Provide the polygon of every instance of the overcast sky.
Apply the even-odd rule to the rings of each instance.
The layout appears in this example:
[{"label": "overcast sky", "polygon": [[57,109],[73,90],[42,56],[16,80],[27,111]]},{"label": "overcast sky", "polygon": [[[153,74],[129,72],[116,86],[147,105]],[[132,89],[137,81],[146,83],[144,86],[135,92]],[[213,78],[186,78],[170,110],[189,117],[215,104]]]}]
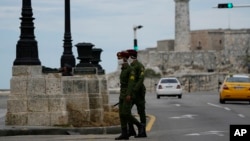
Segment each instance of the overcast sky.
[{"label": "overcast sky", "polygon": [[[95,45],[96,48],[102,48],[103,50],[101,57],[102,62],[100,63],[107,73],[114,72],[117,67],[116,52],[133,48],[133,25],[143,25],[143,28],[137,30],[138,45],[140,50],[150,47],[155,47],[158,40],[169,39],[174,39],[174,28],[175,6],[174,0],[71,0],[71,31],[74,57],[78,57],[75,45],[80,42],[89,42]],[[38,43],[39,58],[43,66],[58,68],[60,67],[60,60],[63,50],[64,22],[64,0],[32,0],[32,4],[36,39]],[[250,11],[250,7],[243,8],[223,9],[211,8],[220,3],[227,2],[231,2],[235,5],[250,4],[250,0],[190,0],[189,4],[190,10],[190,20],[191,30],[206,29],[230,28],[233,29],[250,28],[250,20],[249,15]],[[0,89],[9,89],[13,63],[16,53],[16,46],[20,33],[20,23],[22,0],[0,0],[0,85]],[[76,63],[80,62],[76,58]]]}]

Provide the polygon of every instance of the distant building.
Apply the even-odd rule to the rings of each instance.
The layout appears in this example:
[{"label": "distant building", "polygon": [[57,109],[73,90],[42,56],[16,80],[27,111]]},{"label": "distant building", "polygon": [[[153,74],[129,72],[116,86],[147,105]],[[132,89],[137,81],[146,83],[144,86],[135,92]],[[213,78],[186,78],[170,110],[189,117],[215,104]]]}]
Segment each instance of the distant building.
[{"label": "distant building", "polygon": [[[198,50],[211,50],[220,51],[225,49],[226,50],[234,48],[237,49],[237,48],[246,49],[250,47],[250,29],[206,29],[202,30],[195,30],[190,32],[191,36],[191,43],[190,47],[191,51]],[[175,40],[171,40],[167,39],[165,40],[161,40],[157,41],[156,51],[176,51],[178,52],[175,48],[174,44]],[[237,46],[239,47],[234,47],[232,46]]]}]

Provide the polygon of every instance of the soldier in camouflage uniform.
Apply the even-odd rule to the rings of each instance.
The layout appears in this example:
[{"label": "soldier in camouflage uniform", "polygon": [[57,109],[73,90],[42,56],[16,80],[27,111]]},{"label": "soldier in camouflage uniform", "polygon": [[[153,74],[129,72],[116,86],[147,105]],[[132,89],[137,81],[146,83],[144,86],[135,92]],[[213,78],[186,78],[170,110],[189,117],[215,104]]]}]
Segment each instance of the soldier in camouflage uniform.
[{"label": "soldier in camouflage uniform", "polygon": [[[135,83],[134,83],[132,92],[133,98],[133,104],[135,104],[136,105],[138,114],[139,114],[141,123],[143,126],[142,132],[137,135],[137,137],[147,137],[146,130],[146,120],[145,103],[146,103],[145,98],[146,89],[144,83],[144,72],[145,68],[144,67],[137,59],[137,51],[133,50],[127,50],[127,53],[128,51],[130,58],[129,56],[128,62],[130,65],[134,73],[134,79]],[[133,132],[133,127],[130,123],[129,127],[129,131]]]},{"label": "soldier in camouflage uniform", "polygon": [[123,63],[118,63],[122,65],[121,69],[120,80],[120,87],[119,106],[119,114],[121,126],[122,133],[121,134],[119,137],[115,138],[115,140],[128,140],[129,138],[127,125],[129,124],[127,123],[132,123],[136,125],[138,128],[139,132],[141,132],[142,128],[142,126],[138,120],[134,117],[133,117],[131,112],[132,102],[132,91],[131,86],[134,85],[134,77],[131,72],[132,71],[128,63],[127,62],[127,58],[129,57],[127,52],[119,52],[117,55],[119,61],[117,62],[121,62],[120,59],[124,60],[123,61]]}]

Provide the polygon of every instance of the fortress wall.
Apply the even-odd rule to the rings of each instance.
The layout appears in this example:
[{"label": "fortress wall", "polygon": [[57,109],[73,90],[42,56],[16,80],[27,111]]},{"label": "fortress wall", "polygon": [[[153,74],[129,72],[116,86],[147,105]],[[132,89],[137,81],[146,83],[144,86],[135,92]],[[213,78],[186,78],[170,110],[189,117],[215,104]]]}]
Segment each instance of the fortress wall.
[{"label": "fortress wall", "polygon": [[[157,48],[148,48],[144,50],[140,50],[138,53],[138,60],[142,62],[146,69],[149,68],[155,70],[156,73],[160,73],[162,77],[169,76],[177,76],[181,75],[189,78],[191,77],[186,75],[191,75],[199,73],[208,73],[208,76],[212,72],[207,71],[213,71],[219,74],[223,73],[223,75],[219,75],[218,78],[222,79],[224,76],[224,74],[234,73],[248,73],[248,66],[250,66],[250,48],[250,29],[229,30],[225,30],[219,29],[217,30],[205,30],[193,31],[192,38],[192,46],[195,47],[194,45],[197,44],[197,41],[202,41],[201,45],[205,45],[200,50],[184,51],[179,52],[177,51],[170,51],[169,49],[171,40],[165,40],[158,41]],[[149,80],[145,80],[145,84],[149,91],[154,91],[154,84],[159,80],[150,80],[153,78],[149,78]],[[214,88],[218,89],[214,86],[210,86],[199,89],[193,87],[192,90],[204,90]],[[203,75],[196,76],[197,80],[202,80]],[[216,83],[213,85],[217,85],[217,82],[213,81],[204,81],[207,83]],[[120,83],[117,81],[111,81],[108,83]],[[110,75],[114,78],[116,76]],[[203,40],[209,40],[205,42]],[[117,72],[116,75],[120,75]]]}]

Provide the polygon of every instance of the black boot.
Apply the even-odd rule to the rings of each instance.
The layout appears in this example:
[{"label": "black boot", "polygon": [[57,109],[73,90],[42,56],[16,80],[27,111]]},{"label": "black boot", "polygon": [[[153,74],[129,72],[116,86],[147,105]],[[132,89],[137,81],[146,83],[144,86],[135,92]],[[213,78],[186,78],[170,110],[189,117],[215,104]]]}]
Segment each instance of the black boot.
[{"label": "black boot", "polygon": [[138,131],[138,135],[134,137],[142,136],[143,130],[143,126],[140,122],[136,122],[135,124],[137,127]]},{"label": "black boot", "polygon": [[127,132],[127,128],[122,128],[122,132],[120,136],[115,138],[115,140],[129,140],[129,137]]},{"label": "black boot", "polygon": [[140,138],[147,137],[146,131],[146,127],[145,124],[141,124],[141,127],[138,128],[138,136],[137,134],[136,138]]},{"label": "black boot", "polygon": [[132,123],[128,123],[129,130],[128,131],[128,135],[129,137],[132,136],[136,137],[136,133],[134,127]]}]

